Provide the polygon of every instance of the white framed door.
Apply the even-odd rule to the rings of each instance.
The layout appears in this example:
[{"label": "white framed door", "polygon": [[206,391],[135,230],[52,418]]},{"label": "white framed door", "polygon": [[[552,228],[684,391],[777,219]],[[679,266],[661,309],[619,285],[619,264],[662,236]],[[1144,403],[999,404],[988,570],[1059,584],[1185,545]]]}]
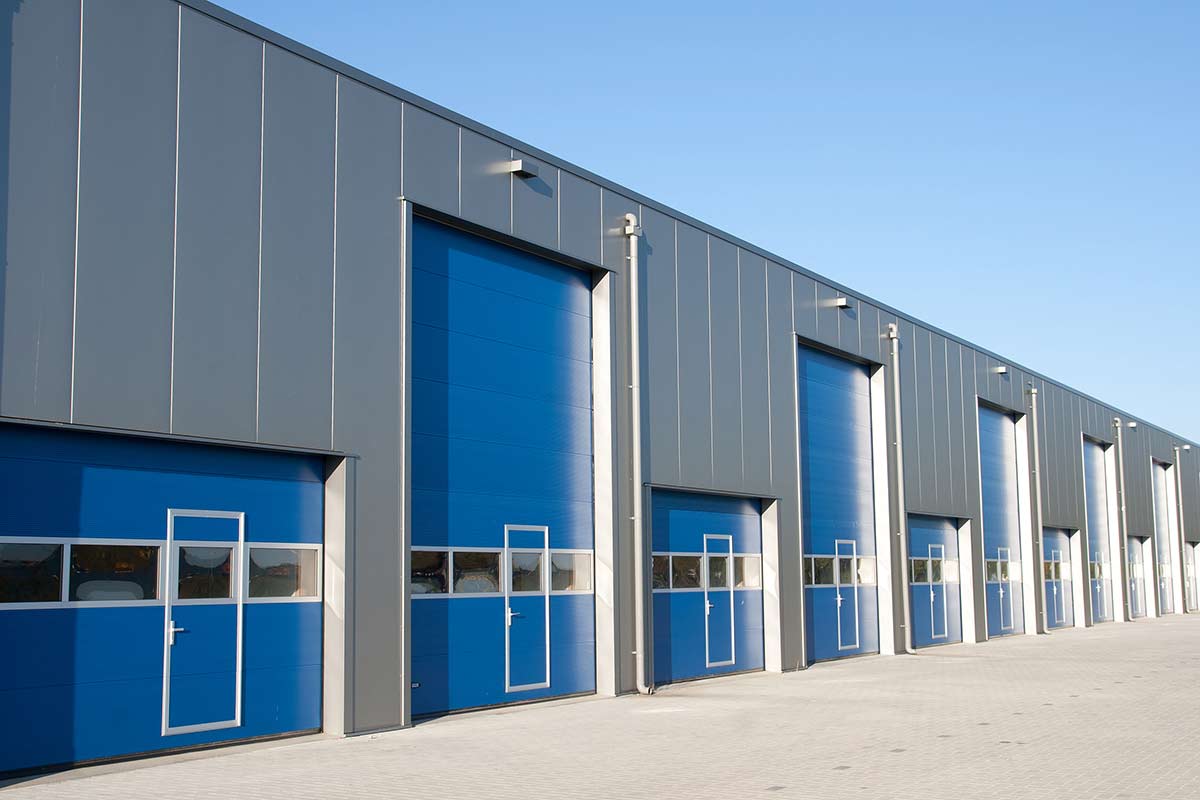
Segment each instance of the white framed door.
[{"label": "white framed door", "polygon": [[999,587],[1000,629],[1004,631],[1014,629],[1011,571],[1011,562],[1010,547],[999,547],[997,551]]},{"label": "white framed door", "polygon": [[735,649],[734,604],[732,577],[733,569],[733,553],[732,536],[724,534],[705,534],[703,543],[704,557],[705,642],[706,666],[711,667],[734,665],[736,659]]},{"label": "white framed door", "polygon": [[[505,691],[511,693],[550,687],[550,621],[549,584],[550,557],[548,543],[548,526],[506,525],[504,533],[503,580],[505,604]],[[513,546],[514,537],[522,540],[522,546]]]},{"label": "white framed door", "polygon": [[852,540],[835,540],[835,586],[838,623],[838,650],[856,649],[860,646],[859,633],[858,586],[857,561],[857,543]]},{"label": "white framed door", "polygon": [[166,544],[167,569],[164,599],[164,652],[161,733],[165,736],[238,727],[242,725],[244,585],[241,565],[245,542],[245,513],[219,510],[168,509]]},{"label": "white framed door", "polygon": [[947,591],[945,569],[945,545],[930,544],[929,549],[930,613],[931,617],[931,639],[947,639],[948,631]]}]

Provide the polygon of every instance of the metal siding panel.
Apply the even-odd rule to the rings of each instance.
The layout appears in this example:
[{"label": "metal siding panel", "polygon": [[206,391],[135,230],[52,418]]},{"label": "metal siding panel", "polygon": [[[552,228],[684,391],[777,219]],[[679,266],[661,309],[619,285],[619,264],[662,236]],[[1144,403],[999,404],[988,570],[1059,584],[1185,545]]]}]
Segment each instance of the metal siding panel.
[{"label": "metal siding panel", "polygon": [[559,209],[560,223],[559,248],[563,252],[581,259],[591,264],[599,264],[601,259],[601,194],[598,185],[567,172],[559,172]]},{"label": "metal siding panel", "polygon": [[839,347],[846,352],[856,355],[862,355],[862,334],[860,330],[860,304],[858,300],[851,298],[851,304],[847,309],[838,310]]},{"label": "metal siding panel", "polygon": [[353,589],[355,607],[370,611],[354,616],[354,700],[356,724],[365,730],[399,724],[400,643],[395,590],[398,581],[400,516],[396,489],[400,481],[400,275],[399,223],[401,102],[353,81],[342,79],[339,85],[337,199],[337,285],[335,318],[333,448],[356,455],[355,507],[356,536]]},{"label": "metal siding panel", "polygon": [[739,251],[739,271],[740,332],[742,373],[741,377],[744,481],[747,492],[765,496],[770,495],[771,477],[771,429],[770,425],[771,405],[768,363],[766,268],[765,259],[744,251]]},{"label": "metal siding panel", "polygon": [[937,476],[936,485],[937,506],[940,511],[947,514],[953,507],[953,483],[951,476],[949,422],[947,410],[948,382],[946,359],[946,351],[947,343],[944,337],[935,334],[930,337],[931,388],[934,454],[934,469]]},{"label": "metal siding panel", "polygon": [[0,287],[2,327],[0,331],[0,414],[59,421],[69,418],[73,316],[76,176],[80,31],[78,3],[19,3],[10,17],[7,114],[0,132],[7,135],[0,148],[6,159],[3,163],[4,210],[0,240],[5,243],[3,283]]},{"label": "metal siding panel", "polygon": [[934,513],[938,507],[940,474],[937,466],[935,429],[937,424],[934,397],[930,334],[926,329],[917,326],[914,330],[914,348],[919,454],[921,485],[922,509]]},{"label": "metal siding panel", "polygon": [[335,74],[270,45],[266,53],[264,119],[258,440],[273,443],[328,448],[331,440],[333,287],[334,283]]},{"label": "metal siding panel", "polygon": [[[602,235],[601,240],[602,264],[607,270],[624,275],[628,268],[627,254],[628,248],[628,238],[623,232],[626,214],[631,213],[640,218],[640,209],[637,203],[623,196],[604,190],[601,199],[602,206],[601,219]],[[617,300],[627,306],[628,298],[618,296]],[[627,321],[621,331],[628,327]]]},{"label": "metal siding panel", "polygon": [[815,299],[816,305],[816,341],[835,347],[839,347],[839,317],[843,312],[833,305],[834,301],[838,294],[833,288],[817,282]]},{"label": "metal siding panel", "polygon": [[459,214],[459,126],[408,103],[404,104],[402,148],[403,157],[402,178],[402,194],[415,203],[452,214]]},{"label": "metal siding panel", "polygon": [[883,349],[881,345],[884,327],[879,321],[879,310],[874,306],[864,303],[860,303],[857,310],[859,333],[859,351],[863,358],[879,363],[883,361],[882,355]]},{"label": "metal siding panel", "polygon": [[679,404],[681,479],[684,485],[702,488],[711,487],[713,480],[712,381],[710,366],[711,359],[709,321],[709,274],[707,236],[688,225],[677,225],[678,286]]},{"label": "metal siding panel", "polygon": [[711,238],[709,260],[711,306],[710,313],[712,409],[714,484],[719,488],[736,491],[744,488],[742,386],[743,373],[741,361],[738,252],[735,247],[719,239]]},{"label": "metal siding panel", "polygon": [[512,177],[513,234],[519,238],[555,250],[559,244],[558,214],[559,170],[551,165],[514,151],[514,157],[531,162],[536,165],[539,174],[535,177],[525,178]]},{"label": "metal siding panel", "polygon": [[898,325],[900,340],[901,411],[906,505],[909,511],[918,512],[923,509],[925,479],[922,472],[923,462],[921,454],[922,427],[918,404],[920,385],[917,371],[918,351],[914,326],[909,321],[900,321]]},{"label": "metal siding panel", "polygon": [[641,263],[642,301],[641,317],[644,334],[643,348],[644,354],[641,385],[646,389],[648,425],[646,429],[649,445],[648,467],[645,471],[646,481],[669,485],[680,484],[679,431],[678,332],[676,320],[676,269],[674,220],[656,211],[644,208],[642,215]]},{"label": "metal siding panel", "polygon": [[962,354],[960,344],[948,340],[947,345],[947,429],[949,453],[949,479],[951,500],[946,511],[958,517],[965,517],[967,513],[967,501],[966,462],[964,446],[965,432],[963,408],[962,369],[961,360]]},{"label": "metal siding panel", "polygon": [[79,190],[79,209],[73,415],[74,422],[166,432],[169,422],[169,391],[176,108],[176,67],[179,6],[157,0],[131,0],[118,4],[91,4],[84,19]]},{"label": "metal siding panel", "polygon": [[815,281],[807,276],[797,273],[792,274],[792,284],[793,322],[795,331],[800,337],[813,341],[818,341],[816,294],[817,290]]},{"label": "metal siding panel", "polygon": [[177,433],[247,441],[255,440],[258,299],[259,186],[262,62],[262,42],[190,9],[184,9],[181,21],[179,135],[175,307],[170,428]]},{"label": "metal siding panel", "polygon": [[461,129],[461,217],[495,230],[507,233],[511,228],[511,177],[506,164],[511,160],[512,150],[507,146],[466,129]]}]

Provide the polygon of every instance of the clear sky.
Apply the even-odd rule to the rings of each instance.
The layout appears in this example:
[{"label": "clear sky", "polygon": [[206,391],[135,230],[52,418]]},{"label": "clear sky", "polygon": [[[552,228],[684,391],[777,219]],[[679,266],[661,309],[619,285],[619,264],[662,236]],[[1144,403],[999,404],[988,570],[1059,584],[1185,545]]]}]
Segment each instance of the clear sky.
[{"label": "clear sky", "polygon": [[221,4],[263,25],[631,188],[1193,440],[1200,435],[1200,2],[1174,2],[713,3],[399,2],[392,0],[220,0]]}]

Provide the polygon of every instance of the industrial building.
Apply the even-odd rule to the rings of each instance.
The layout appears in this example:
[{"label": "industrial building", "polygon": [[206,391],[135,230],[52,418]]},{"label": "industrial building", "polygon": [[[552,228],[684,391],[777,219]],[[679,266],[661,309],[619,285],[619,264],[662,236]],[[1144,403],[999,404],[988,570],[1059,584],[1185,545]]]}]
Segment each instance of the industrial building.
[{"label": "industrial building", "polygon": [[915,655],[930,647],[1196,611],[1200,470],[1195,444],[615,184],[199,0],[27,0],[6,5],[2,337],[0,344],[0,699],[0,773],[307,732],[353,734],[402,727],[426,716],[567,695],[650,692],[671,683],[748,670],[793,671],[844,657]]}]

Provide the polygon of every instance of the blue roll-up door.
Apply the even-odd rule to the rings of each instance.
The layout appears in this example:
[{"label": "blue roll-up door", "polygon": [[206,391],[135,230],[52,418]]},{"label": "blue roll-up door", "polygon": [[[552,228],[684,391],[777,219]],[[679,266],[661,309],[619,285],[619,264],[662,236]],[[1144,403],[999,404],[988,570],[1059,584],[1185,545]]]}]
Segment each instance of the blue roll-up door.
[{"label": "blue roll-up door", "polygon": [[1155,548],[1158,564],[1158,578],[1157,585],[1159,614],[1174,613],[1173,590],[1173,545],[1171,538],[1169,518],[1174,512],[1169,501],[1168,488],[1169,475],[1167,466],[1158,462],[1152,462],[1152,473],[1154,496]]},{"label": "blue roll-up door", "polygon": [[1087,526],[1088,580],[1092,609],[1092,623],[1107,622],[1113,620],[1113,600],[1110,570],[1111,556],[1109,520],[1109,498],[1104,447],[1096,442],[1084,440],[1084,464],[1086,515]]},{"label": "blue roll-up door", "polygon": [[879,650],[869,375],[866,366],[801,345],[797,354],[801,504],[806,602],[806,630],[809,658],[814,661],[875,652]]},{"label": "blue roll-up door", "polygon": [[1,772],[318,729],[321,725],[322,625],[323,459],[24,427],[0,424],[0,643],[0,704],[9,729],[0,752]]},{"label": "blue roll-up door", "polygon": [[762,568],[761,563],[761,506],[757,500],[655,490],[652,495],[654,680],[656,684],[764,668]]},{"label": "blue roll-up door", "polygon": [[1012,415],[981,406],[979,410],[979,436],[988,637],[994,637],[1024,632],[1021,564],[1022,555],[1020,542],[1019,501],[1016,449],[1016,421]]},{"label": "blue roll-up door", "polygon": [[911,515],[908,522],[909,532],[909,583],[913,645],[918,647],[962,642],[962,628],[958,534],[956,521],[942,518]]},{"label": "blue roll-up door", "polygon": [[592,585],[591,275],[418,218],[413,235],[412,702],[416,715],[595,691],[594,607]]},{"label": "blue roll-up door", "polygon": [[1062,529],[1044,528],[1042,537],[1044,598],[1046,610],[1046,625],[1050,628],[1070,627],[1074,625],[1073,578],[1071,555],[1071,532]]}]

